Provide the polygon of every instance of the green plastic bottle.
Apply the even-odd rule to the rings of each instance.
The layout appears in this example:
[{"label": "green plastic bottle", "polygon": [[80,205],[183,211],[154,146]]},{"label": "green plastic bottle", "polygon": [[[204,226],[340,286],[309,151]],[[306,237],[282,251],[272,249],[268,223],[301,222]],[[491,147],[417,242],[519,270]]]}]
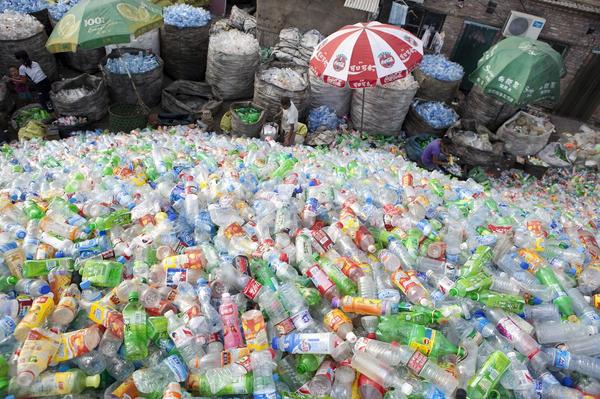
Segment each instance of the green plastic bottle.
[{"label": "green plastic bottle", "polygon": [[443,355],[454,354],[462,358],[466,353],[464,348],[455,346],[439,331],[420,325],[400,320],[395,317],[381,317],[376,333],[377,339],[386,342],[391,342],[395,341],[409,346],[432,358],[436,358]]},{"label": "green plastic bottle", "polygon": [[477,293],[473,292],[468,295],[473,300],[477,301],[491,308],[499,308],[510,312],[519,314],[523,312],[525,304],[526,304],[524,298],[519,296],[499,293],[488,291],[483,291]]},{"label": "green plastic bottle", "polygon": [[317,289],[310,287],[305,287],[297,283],[296,286],[300,292],[307,304],[311,307],[315,307],[321,303],[321,297]]},{"label": "green plastic bottle", "polygon": [[346,295],[353,296],[357,294],[357,288],[355,283],[342,272],[339,268],[328,259],[323,257],[317,257],[315,254],[315,258],[321,267],[334,284],[335,284],[342,295]]},{"label": "green plastic bottle", "polygon": [[547,287],[552,291],[554,299],[552,303],[556,306],[563,317],[567,317],[574,314],[572,299],[567,294],[552,269],[548,267],[541,267],[535,274],[536,278],[539,280],[541,284]]},{"label": "green plastic bottle", "polygon": [[129,295],[129,301],[123,310],[123,316],[125,327],[124,337],[125,353],[126,360],[140,360],[145,359],[148,355],[148,340],[147,317],[145,310],[139,301],[139,293],[133,290]]},{"label": "green plastic bottle", "polygon": [[2,276],[4,277],[0,277],[0,291],[3,292],[13,289],[14,286],[17,282],[18,281],[17,277],[11,276]]},{"label": "green plastic bottle", "polygon": [[121,283],[123,276],[123,264],[113,261],[87,260],[79,271],[82,278],[82,282],[87,281],[91,284],[98,287],[114,287]]},{"label": "green plastic bottle", "polygon": [[449,295],[454,296],[465,297],[468,293],[473,292],[479,291],[483,289],[487,289],[491,286],[493,281],[492,277],[483,272],[482,272],[466,277],[460,278],[456,281],[455,286],[449,290]]},{"label": "green plastic bottle", "polygon": [[494,389],[510,365],[510,359],[503,353],[499,351],[496,351],[491,354],[478,371],[467,383],[467,393],[469,399],[485,399],[493,397],[500,397]]},{"label": "green plastic bottle", "polygon": [[45,214],[45,211],[34,201],[30,200],[26,200],[23,205],[23,210],[29,220],[36,219],[38,220],[43,218]]},{"label": "green plastic bottle", "polygon": [[296,158],[286,158],[286,159],[280,162],[278,167],[271,174],[271,179],[282,179],[292,170],[294,166],[298,161]]},{"label": "green plastic bottle", "polygon": [[278,286],[278,281],[275,274],[269,265],[268,262],[263,260],[254,258],[250,263],[250,269],[252,274],[256,280],[265,287],[269,287],[272,291],[276,291]]},{"label": "green plastic bottle", "polygon": [[114,227],[120,225],[124,225],[131,224],[131,212],[125,209],[120,209],[113,212],[108,215],[96,218],[93,223],[90,223],[90,228],[99,231],[105,231],[110,230]]},{"label": "green plastic bottle", "polygon": [[306,354],[302,354],[298,356],[296,364],[296,371],[301,374],[309,373],[311,372],[315,372],[323,361],[325,357],[324,355]]},{"label": "green plastic bottle", "polygon": [[443,316],[439,311],[435,310],[420,310],[416,311],[402,312],[388,317],[393,317],[399,320],[413,323],[423,325],[437,324],[441,320]]},{"label": "green plastic bottle", "polygon": [[53,259],[33,260],[25,260],[23,267],[23,278],[33,278],[48,275],[49,272],[54,269],[60,267],[67,270],[74,270],[74,258],[51,258]]},{"label": "green plastic bottle", "polygon": [[216,396],[239,395],[245,395],[252,394],[253,390],[253,377],[252,373],[248,373],[235,379],[232,383],[227,385],[216,393],[212,393],[207,377],[203,375],[195,374],[191,374],[188,379],[187,385],[190,391],[195,395],[211,397]]},{"label": "green plastic bottle", "polygon": [[464,264],[460,269],[460,277],[466,277],[474,275],[481,272],[485,264],[491,261],[493,253],[490,247],[484,246],[479,246],[473,254],[468,258]]}]

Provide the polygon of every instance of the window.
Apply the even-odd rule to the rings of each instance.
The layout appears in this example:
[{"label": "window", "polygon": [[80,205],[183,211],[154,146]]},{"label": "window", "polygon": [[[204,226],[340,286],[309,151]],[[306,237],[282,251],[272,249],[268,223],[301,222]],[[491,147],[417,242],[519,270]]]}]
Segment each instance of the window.
[{"label": "window", "polygon": [[547,43],[563,57],[563,60],[568,52],[569,46],[570,45],[557,41],[551,39],[539,38],[540,41]]},{"label": "window", "polygon": [[404,28],[418,37],[422,36],[427,26],[433,26],[436,31],[441,31],[445,20],[446,15],[428,10],[422,6],[410,1],[406,1],[406,3],[409,7],[407,19]]}]

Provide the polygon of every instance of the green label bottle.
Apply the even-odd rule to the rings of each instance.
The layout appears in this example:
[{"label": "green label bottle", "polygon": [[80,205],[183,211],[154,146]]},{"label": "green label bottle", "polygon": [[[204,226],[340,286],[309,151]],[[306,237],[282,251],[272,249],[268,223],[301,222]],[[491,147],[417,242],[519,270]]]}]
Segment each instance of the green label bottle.
[{"label": "green label bottle", "polygon": [[499,351],[496,351],[491,354],[478,371],[467,383],[467,391],[469,399],[485,399],[491,397],[493,394],[494,389],[510,365],[510,360],[505,354]]},{"label": "green label bottle", "polygon": [[123,308],[123,316],[125,327],[124,337],[125,353],[126,360],[140,360],[145,359],[148,355],[148,340],[147,315],[145,310],[139,301],[139,296],[138,292],[134,291],[129,294],[129,303]]}]

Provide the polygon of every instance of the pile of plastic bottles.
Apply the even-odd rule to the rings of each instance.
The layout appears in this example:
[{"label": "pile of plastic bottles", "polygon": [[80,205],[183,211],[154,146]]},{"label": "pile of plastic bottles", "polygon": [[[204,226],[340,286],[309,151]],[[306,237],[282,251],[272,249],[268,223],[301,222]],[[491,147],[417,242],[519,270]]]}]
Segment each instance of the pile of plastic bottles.
[{"label": "pile of plastic bottles", "polygon": [[159,67],[159,63],[156,57],[152,54],[144,54],[142,51],[137,54],[125,53],[119,57],[115,58],[108,58],[107,61],[106,68],[109,72],[117,74],[127,74],[128,72],[132,74],[137,74],[149,72]]},{"label": "pile of plastic bottles", "polygon": [[330,108],[326,106],[321,106],[311,110],[309,114],[308,121],[308,127],[310,132],[313,132],[318,129],[322,127],[326,128],[328,130],[336,130],[340,124],[340,120],[337,116],[335,111]]},{"label": "pile of plastic bottles", "polygon": [[61,18],[74,6],[79,3],[80,0],[60,0],[55,3],[49,5],[48,10],[53,21],[60,21]]},{"label": "pile of plastic bottles", "polygon": [[39,11],[48,8],[48,2],[45,0],[0,0],[0,12],[8,11],[12,11],[22,13],[31,13]]},{"label": "pile of plastic bottles", "polygon": [[180,398],[182,394],[203,397],[252,395],[256,398],[405,398],[583,398],[583,394],[600,395],[599,333],[600,319],[593,298],[600,287],[597,197],[580,202],[577,214],[567,207],[552,212],[522,196],[505,200],[499,190],[486,191],[473,181],[456,181],[436,172],[423,171],[389,151],[362,146],[333,148],[283,147],[275,143],[205,134],[195,129],[180,127],[167,130],[136,132],[126,135],[83,135],[63,141],[36,141],[0,148],[0,292],[0,339],[2,343],[0,386],[18,398],[47,396],[108,397]]},{"label": "pile of plastic bottles", "polygon": [[413,104],[415,110],[422,119],[434,128],[439,129],[446,128],[454,124],[459,118],[458,114],[451,108],[443,102],[427,101],[420,101],[416,100]]},{"label": "pile of plastic bottles", "polygon": [[420,70],[427,75],[439,80],[446,81],[453,81],[462,80],[464,73],[464,69],[460,64],[452,62],[442,55],[424,55],[423,59],[419,67]]},{"label": "pile of plastic bottles", "polygon": [[262,112],[258,109],[250,106],[251,107],[244,107],[236,108],[234,111],[242,121],[243,123],[253,125],[251,124],[256,124],[259,120],[261,116]]},{"label": "pile of plastic bottles", "polygon": [[64,89],[59,91],[55,93],[55,97],[62,102],[72,103],[78,101],[83,98],[88,96],[93,92],[85,87],[80,87],[73,89]]},{"label": "pile of plastic bottles", "polygon": [[0,40],[19,40],[31,37],[43,30],[43,25],[34,17],[30,15],[8,11],[0,13]]},{"label": "pile of plastic bottles", "polygon": [[209,46],[216,51],[228,54],[236,54],[243,55],[247,54],[258,53],[259,49],[259,44],[257,39],[253,35],[244,33],[234,29],[227,31],[221,31],[210,36],[210,42]]},{"label": "pile of plastic bottles", "polygon": [[57,118],[53,123],[59,126],[74,126],[83,124],[87,123],[87,118],[85,117],[71,116],[62,116]]},{"label": "pile of plastic bottles", "polygon": [[209,11],[204,10],[203,8],[190,6],[185,4],[177,4],[172,6],[166,7],[163,11],[164,20],[165,24],[182,28],[191,27],[202,27],[207,25],[211,21],[212,17]]},{"label": "pile of plastic bottles", "polygon": [[305,74],[299,72],[290,68],[280,68],[274,67],[263,70],[260,74],[260,79],[265,82],[276,86],[284,90],[295,91],[301,91],[307,89],[308,83]]}]

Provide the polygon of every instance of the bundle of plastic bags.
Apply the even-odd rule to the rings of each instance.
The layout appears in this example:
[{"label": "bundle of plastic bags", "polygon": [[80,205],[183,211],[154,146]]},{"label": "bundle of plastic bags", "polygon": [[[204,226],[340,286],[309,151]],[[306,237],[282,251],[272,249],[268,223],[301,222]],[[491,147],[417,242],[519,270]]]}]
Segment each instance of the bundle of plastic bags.
[{"label": "bundle of plastic bags", "polygon": [[43,30],[43,26],[37,19],[30,15],[10,11],[6,11],[0,14],[0,40],[19,40],[31,37]]},{"label": "bundle of plastic bags", "polygon": [[212,17],[209,11],[207,11],[202,8],[192,6],[184,4],[177,4],[168,7],[163,10],[164,23],[168,25],[175,26],[180,28],[195,27],[203,27],[210,23]]},{"label": "bundle of plastic bags", "polygon": [[152,71],[160,66],[156,57],[151,54],[146,55],[141,52],[137,54],[125,53],[119,57],[115,58],[108,58],[107,60],[106,69],[112,73],[119,74],[128,74],[126,73],[137,74]]}]

